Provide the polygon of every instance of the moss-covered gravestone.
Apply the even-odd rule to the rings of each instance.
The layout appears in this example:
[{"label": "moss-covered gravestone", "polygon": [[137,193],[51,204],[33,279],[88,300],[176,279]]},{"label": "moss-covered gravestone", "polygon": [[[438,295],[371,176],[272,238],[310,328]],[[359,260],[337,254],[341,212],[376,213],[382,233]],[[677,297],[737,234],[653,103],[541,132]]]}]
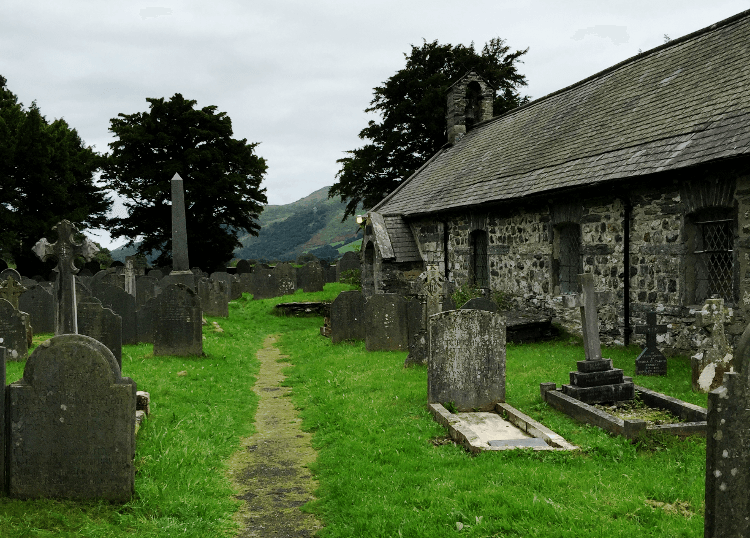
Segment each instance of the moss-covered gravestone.
[{"label": "moss-covered gravestone", "polygon": [[119,502],[129,501],[134,491],[134,472],[136,385],[131,379],[122,377],[114,355],[101,343],[85,335],[68,334],[55,337],[41,344],[29,357],[21,380],[7,387],[8,441],[7,470],[10,496],[18,498],[39,498],[100,499]]}]

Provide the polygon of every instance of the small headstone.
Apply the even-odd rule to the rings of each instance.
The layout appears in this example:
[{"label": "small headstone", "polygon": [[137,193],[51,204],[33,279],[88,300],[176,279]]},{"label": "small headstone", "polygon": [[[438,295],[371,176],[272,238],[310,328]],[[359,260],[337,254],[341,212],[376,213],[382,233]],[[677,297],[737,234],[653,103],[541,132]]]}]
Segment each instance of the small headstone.
[{"label": "small headstone", "polygon": [[252,293],[252,273],[243,273],[239,274],[239,280],[238,287],[241,293]]},{"label": "small headstone", "polygon": [[42,286],[35,286],[22,294],[19,299],[19,310],[28,313],[30,317],[30,322],[36,333],[54,333],[54,306],[52,293]]},{"label": "small headstone", "polygon": [[344,291],[339,294],[331,305],[331,337],[332,343],[336,343],[348,340],[365,340],[366,336],[365,315],[365,299],[360,291],[352,290],[354,291]]},{"label": "small headstone", "polygon": [[275,283],[276,293],[274,297],[294,294],[296,287],[296,268],[288,263],[281,263],[276,265],[273,272]]},{"label": "small headstone", "polygon": [[336,269],[337,271],[336,265],[331,265],[327,267],[324,267],[325,283],[333,283],[337,282]]},{"label": "small headstone", "polygon": [[691,358],[692,380],[693,391],[708,392],[722,385],[724,373],[729,372],[734,365],[732,350],[727,341],[724,330],[724,324],[728,317],[728,313],[724,306],[724,299],[708,299],[701,310],[696,315],[696,326],[705,328],[710,334],[704,341],[699,352]]},{"label": "small headstone", "polygon": [[470,411],[474,410],[489,411],[494,410],[495,404],[505,402],[505,325],[503,317],[499,314],[481,310],[457,310],[432,315],[429,322],[430,344],[430,354],[428,362],[428,403],[452,403],[458,411]]},{"label": "small headstone", "polygon": [[709,538],[750,537],[750,494],[750,450],[750,363],[750,327],[745,329],[737,348],[736,371],[723,373],[723,385],[709,392],[707,412],[704,537]]},{"label": "small headstone", "polygon": [[250,261],[243,259],[241,259],[237,262],[236,269],[237,274],[251,273],[252,271],[252,267],[249,262]]},{"label": "small headstone", "polygon": [[105,345],[114,355],[120,368],[122,368],[122,318],[109,308],[104,308],[99,300],[94,297],[87,297],[78,302],[78,333],[91,337]]},{"label": "small headstone", "polygon": [[16,498],[45,498],[98,499],[115,502],[128,502],[134,493],[134,476],[136,385],[131,379],[123,377],[113,354],[101,343],[87,336],[70,334],[55,337],[39,345],[28,359],[22,380],[8,386],[8,418],[9,430],[7,467],[10,496]]},{"label": "small headstone", "polygon": [[350,270],[361,270],[360,262],[360,258],[359,253],[351,251],[347,251],[337,263],[337,276],[336,280],[340,281],[343,273]]},{"label": "small headstone", "polygon": [[366,351],[376,351],[380,350],[397,351],[407,350],[409,344],[408,335],[407,306],[404,298],[398,294],[375,294],[368,299],[365,306],[366,340]]},{"label": "small headstone", "polygon": [[202,310],[200,300],[196,293],[188,287],[182,284],[173,284],[166,287],[156,299],[156,306],[154,310],[154,355],[197,356],[203,355],[202,338]]},{"label": "small headstone", "polygon": [[226,288],[226,281],[212,278],[210,279],[202,278],[197,283],[197,289],[203,311],[203,316],[222,317],[229,317],[228,304],[228,300]]},{"label": "small headstone", "polygon": [[28,353],[28,346],[26,322],[26,314],[17,310],[6,299],[0,299],[0,346],[5,347],[7,351],[7,359],[15,361],[21,361],[26,360]]},{"label": "small headstone", "polygon": [[306,292],[314,292],[323,291],[324,283],[323,269],[318,262],[312,261],[307,263],[302,267],[297,269],[297,287]]},{"label": "small headstone", "polygon": [[658,375],[663,376],[667,374],[667,359],[657,347],[657,334],[664,333],[667,329],[667,325],[657,325],[656,312],[651,311],[647,315],[647,325],[636,327],[636,334],[646,334],[646,346],[637,358],[635,362],[635,375]]},{"label": "small headstone", "polygon": [[498,312],[499,310],[498,305],[493,301],[485,297],[475,297],[466,302],[461,308],[461,310],[466,310],[470,309],[487,311],[492,312]]},{"label": "small headstone", "polygon": [[92,295],[98,299],[104,307],[110,308],[122,318],[122,343],[125,345],[133,345],[138,343],[136,309],[135,298],[123,290],[125,289],[101,283],[92,289]]}]

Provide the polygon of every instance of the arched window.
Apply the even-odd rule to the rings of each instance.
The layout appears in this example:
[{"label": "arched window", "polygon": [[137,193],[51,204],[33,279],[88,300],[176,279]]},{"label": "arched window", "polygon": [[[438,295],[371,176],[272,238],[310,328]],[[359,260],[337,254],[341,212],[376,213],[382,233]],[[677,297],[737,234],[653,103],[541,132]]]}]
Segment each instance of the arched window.
[{"label": "arched window", "polygon": [[575,223],[566,223],[556,226],[554,231],[555,243],[554,247],[557,263],[557,283],[559,286],[561,294],[575,293],[578,289],[578,274],[582,273],[581,238],[581,232],[580,225]]},{"label": "arched window", "polygon": [[471,263],[471,280],[473,285],[477,288],[490,288],[489,277],[488,239],[487,233],[482,230],[476,230],[470,233]]}]

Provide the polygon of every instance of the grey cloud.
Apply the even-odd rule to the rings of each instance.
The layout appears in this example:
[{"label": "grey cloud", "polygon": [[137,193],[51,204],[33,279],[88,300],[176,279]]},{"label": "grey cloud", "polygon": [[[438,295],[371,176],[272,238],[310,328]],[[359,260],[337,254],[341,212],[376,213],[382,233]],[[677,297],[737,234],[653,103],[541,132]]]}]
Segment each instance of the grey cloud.
[{"label": "grey cloud", "polygon": [[590,27],[577,30],[571,38],[575,40],[581,40],[588,35],[592,35],[604,38],[608,38],[616,45],[617,45],[629,42],[629,35],[625,26],[607,25],[597,25]]}]

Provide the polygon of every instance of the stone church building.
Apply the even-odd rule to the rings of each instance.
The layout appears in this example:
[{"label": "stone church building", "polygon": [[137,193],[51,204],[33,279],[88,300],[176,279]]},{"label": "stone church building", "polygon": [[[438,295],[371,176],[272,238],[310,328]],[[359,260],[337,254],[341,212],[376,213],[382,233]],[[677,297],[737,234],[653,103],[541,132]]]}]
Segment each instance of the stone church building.
[{"label": "stone church building", "polygon": [[634,328],[645,323],[646,312],[656,310],[659,323],[669,325],[661,344],[666,352],[695,352],[702,338],[694,314],[708,297],[722,297],[731,312],[726,331],[734,341],[750,320],[750,10],[648,51],[566,88],[492,118],[493,89],[479,76],[471,72],[451,87],[447,96],[447,145],[368,213],[363,248],[363,284],[367,293],[397,292],[407,295],[426,294],[429,314],[437,311],[449,290],[467,283],[478,288],[507,293],[520,308],[534,308],[550,315],[571,331],[579,331],[580,315],[574,306],[578,272],[594,273],[603,341],[624,344],[641,341]]}]

